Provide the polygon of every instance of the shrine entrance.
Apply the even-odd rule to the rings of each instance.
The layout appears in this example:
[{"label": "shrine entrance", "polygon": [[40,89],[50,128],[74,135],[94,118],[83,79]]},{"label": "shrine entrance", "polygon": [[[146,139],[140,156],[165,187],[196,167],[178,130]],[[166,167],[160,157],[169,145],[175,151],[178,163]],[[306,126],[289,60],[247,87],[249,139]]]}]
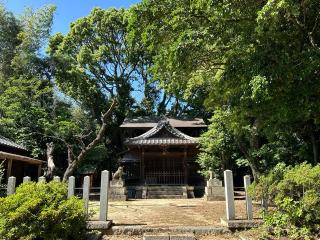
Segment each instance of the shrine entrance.
[{"label": "shrine entrance", "polygon": [[179,185],[186,184],[186,179],[187,175],[183,158],[177,156],[177,154],[168,154],[168,153],[164,155],[160,154],[155,155],[151,158],[145,158],[145,183],[149,185]]}]

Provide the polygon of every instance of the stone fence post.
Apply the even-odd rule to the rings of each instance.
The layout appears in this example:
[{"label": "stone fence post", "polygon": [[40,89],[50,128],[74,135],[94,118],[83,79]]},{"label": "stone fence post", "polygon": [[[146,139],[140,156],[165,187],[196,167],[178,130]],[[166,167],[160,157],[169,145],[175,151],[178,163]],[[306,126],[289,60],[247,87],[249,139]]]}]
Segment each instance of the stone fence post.
[{"label": "stone fence post", "polygon": [[38,182],[42,182],[45,183],[46,182],[46,178],[43,176],[42,176],[38,178]]},{"label": "stone fence post", "polygon": [[54,176],[53,180],[58,182],[62,181],[61,180],[59,176]]},{"label": "stone fence post", "polygon": [[90,189],[90,178],[89,176],[85,176],[84,178],[83,187],[83,199],[84,203],[85,213],[88,214],[89,197]]},{"label": "stone fence post", "polygon": [[246,175],[245,177],[244,175],[244,186],[245,190],[246,204],[246,210],[247,218],[248,220],[252,220],[253,218],[252,204],[252,200],[249,195],[248,192],[248,188],[251,182],[250,179],[250,175]]},{"label": "stone fence post", "polygon": [[106,221],[107,219],[108,206],[109,184],[109,175],[110,177],[109,171],[105,170],[101,172],[101,177],[100,196],[100,213],[99,220],[102,221]]},{"label": "stone fence post", "polygon": [[16,177],[12,176],[8,178],[7,191],[7,195],[10,196],[8,195],[13,195],[15,193]]},{"label": "stone fence post", "polygon": [[75,188],[75,178],[74,176],[70,176],[68,180],[68,198],[71,198],[69,197],[74,196]]},{"label": "stone fence post", "polygon": [[31,177],[27,176],[26,175],[23,179],[23,183],[30,182],[31,181]]},{"label": "stone fence post", "polygon": [[232,171],[230,170],[225,170],[224,173],[224,180],[225,192],[226,210],[226,216],[227,220],[234,220],[235,218],[235,208],[234,195],[233,176]]}]

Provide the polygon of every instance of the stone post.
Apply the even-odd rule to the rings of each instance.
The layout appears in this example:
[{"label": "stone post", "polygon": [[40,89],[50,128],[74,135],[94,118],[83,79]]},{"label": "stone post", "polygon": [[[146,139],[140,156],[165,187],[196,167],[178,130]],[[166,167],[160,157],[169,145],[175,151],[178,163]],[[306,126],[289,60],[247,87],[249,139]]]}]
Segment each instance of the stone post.
[{"label": "stone post", "polygon": [[219,180],[211,169],[209,171],[209,179],[205,188],[205,194],[204,196],[205,200],[210,201],[224,201],[225,199],[225,191],[223,186],[222,185],[222,181]]},{"label": "stone post", "polygon": [[8,178],[7,191],[7,195],[10,196],[8,195],[13,195],[15,193],[16,177],[12,176]]},{"label": "stone post", "polygon": [[83,187],[83,199],[84,203],[85,213],[88,214],[88,208],[89,200],[90,184],[90,178],[89,176],[85,176],[84,178]]},{"label": "stone post", "polygon": [[213,172],[210,167],[209,172],[209,180],[213,179]]},{"label": "stone post", "polygon": [[23,179],[23,183],[30,182],[31,181],[31,177],[27,176],[26,175]]},{"label": "stone post", "polygon": [[54,176],[53,180],[59,182],[61,181],[59,176]]},{"label": "stone post", "polygon": [[108,202],[109,182],[109,171],[105,170],[101,173],[100,199],[100,213],[99,220],[101,221],[105,221],[107,220]]},{"label": "stone post", "polygon": [[248,220],[252,220],[253,218],[252,204],[252,200],[249,195],[248,192],[248,188],[250,184],[250,175],[246,175],[245,177],[244,175],[244,184],[246,200],[246,210],[247,218]]},{"label": "stone post", "polygon": [[226,210],[226,216],[227,220],[234,220],[235,218],[235,211],[234,194],[233,179],[233,175],[231,170],[225,170],[224,173],[224,178],[225,192]]},{"label": "stone post", "polygon": [[75,178],[74,176],[70,176],[68,180],[68,195],[67,195],[69,199],[71,196],[74,196],[75,186]]},{"label": "stone post", "polygon": [[46,178],[43,176],[42,176],[38,178],[38,182],[41,182],[46,183]]}]

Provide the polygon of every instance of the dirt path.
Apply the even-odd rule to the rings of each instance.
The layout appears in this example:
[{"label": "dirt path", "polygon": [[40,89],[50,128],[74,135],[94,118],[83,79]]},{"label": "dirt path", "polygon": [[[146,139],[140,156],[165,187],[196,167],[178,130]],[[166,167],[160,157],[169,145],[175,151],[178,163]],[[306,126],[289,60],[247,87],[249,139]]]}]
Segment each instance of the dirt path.
[{"label": "dirt path", "polygon": [[[117,225],[134,225],[157,226],[220,226],[220,219],[225,216],[225,201],[206,201],[203,199],[149,199],[147,200],[135,200],[123,202],[110,202],[109,205],[108,218],[113,220],[113,223]],[[240,200],[236,202],[236,217],[240,219],[245,217],[245,201]],[[95,213],[91,219],[97,219],[99,208],[99,202],[90,202],[90,209],[95,211]],[[257,216],[257,209],[255,209],[255,216]]]}]

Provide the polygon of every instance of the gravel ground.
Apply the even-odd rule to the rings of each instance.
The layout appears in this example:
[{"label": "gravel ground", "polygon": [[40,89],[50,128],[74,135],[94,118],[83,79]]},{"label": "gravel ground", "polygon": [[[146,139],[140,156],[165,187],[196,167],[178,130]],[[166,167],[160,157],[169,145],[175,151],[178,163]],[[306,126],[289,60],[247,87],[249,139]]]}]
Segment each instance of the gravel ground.
[{"label": "gravel ground", "polygon": [[[219,219],[225,217],[225,201],[206,201],[203,199],[148,199],[146,200],[135,200],[119,202],[109,202],[108,218],[112,220],[115,225],[134,225],[157,226],[221,226]],[[245,201],[241,200],[235,201],[236,209],[236,217],[240,219],[245,219]],[[90,208],[94,213],[91,219],[97,219],[99,208],[99,202],[90,202]],[[258,209],[255,208],[254,218],[258,216]]]},{"label": "gravel ground", "polygon": [[[225,201],[206,201],[203,199],[148,199],[146,200],[134,200],[118,202],[109,202],[108,219],[112,219],[113,223],[117,226],[135,225],[153,227],[192,226],[206,226],[221,227],[220,218],[225,217]],[[241,236],[253,237],[251,231],[244,231],[231,234],[196,236],[196,240],[239,240]],[[142,236],[118,235],[105,235],[103,239],[106,240],[142,240]],[[241,200],[235,200],[236,210],[236,218],[241,219],[245,219],[245,201]],[[89,208],[93,214],[92,217],[93,220],[98,218],[99,206],[99,202],[94,201],[89,203]],[[258,217],[258,208],[254,206],[254,217]]]}]

